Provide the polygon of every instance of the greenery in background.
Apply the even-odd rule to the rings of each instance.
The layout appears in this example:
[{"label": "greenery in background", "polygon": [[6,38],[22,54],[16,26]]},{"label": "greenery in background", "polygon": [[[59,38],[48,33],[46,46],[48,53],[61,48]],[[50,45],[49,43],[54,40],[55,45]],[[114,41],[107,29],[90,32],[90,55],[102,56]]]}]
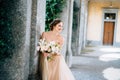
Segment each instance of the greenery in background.
[{"label": "greenery in background", "polygon": [[46,25],[45,30],[48,31],[50,30],[49,25],[54,19],[59,18],[60,18],[60,14],[62,11],[65,5],[66,1],[67,0],[46,0]]},{"label": "greenery in background", "polygon": [[[14,47],[14,42],[12,40],[13,36],[12,38],[12,20],[11,15],[15,15],[11,13],[12,12],[10,11],[15,9],[13,5],[13,2],[15,2],[15,0],[10,0],[12,1],[7,0],[3,0],[1,1],[0,2],[0,61],[3,59],[7,57],[7,58],[12,56],[11,51]],[[9,3],[9,4],[6,3],[10,2]]]}]

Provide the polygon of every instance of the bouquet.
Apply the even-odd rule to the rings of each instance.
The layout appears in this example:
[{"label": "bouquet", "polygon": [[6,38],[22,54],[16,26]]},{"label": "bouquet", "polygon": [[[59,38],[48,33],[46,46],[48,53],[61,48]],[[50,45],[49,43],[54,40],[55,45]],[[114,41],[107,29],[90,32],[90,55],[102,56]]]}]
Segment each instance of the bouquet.
[{"label": "bouquet", "polygon": [[48,58],[51,58],[52,56],[52,54],[59,54],[61,49],[60,45],[58,44],[54,41],[48,42],[44,39],[40,39],[38,43],[37,50],[38,51],[40,51],[42,53],[48,53],[49,54]]}]

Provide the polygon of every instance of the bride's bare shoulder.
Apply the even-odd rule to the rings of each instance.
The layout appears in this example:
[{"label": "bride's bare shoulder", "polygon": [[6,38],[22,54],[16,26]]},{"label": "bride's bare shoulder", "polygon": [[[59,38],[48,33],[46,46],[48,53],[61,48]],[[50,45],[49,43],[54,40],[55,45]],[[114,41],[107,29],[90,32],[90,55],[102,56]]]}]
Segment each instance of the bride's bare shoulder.
[{"label": "bride's bare shoulder", "polygon": [[50,33],[50,31],[46,31],[48,32],[42,32],[42,35],[46,35]]},{"label": "bride's bare shoulder", "polygon": [[42,32],[41,37],[42,38],[46,38],[46,32]]},{"label": "bride's bare shoulder", "polygon": [[46,31],[48,32],[42,32],[41,36],[42,34],[42,38],[46,38],[48,35],[49,37],[50,31]]},{"label": "bride's bare shoulder", "polygon": [[43,35],[47,36],[48,35],[52,32],[48,31],[47,32],[43,32]]}]

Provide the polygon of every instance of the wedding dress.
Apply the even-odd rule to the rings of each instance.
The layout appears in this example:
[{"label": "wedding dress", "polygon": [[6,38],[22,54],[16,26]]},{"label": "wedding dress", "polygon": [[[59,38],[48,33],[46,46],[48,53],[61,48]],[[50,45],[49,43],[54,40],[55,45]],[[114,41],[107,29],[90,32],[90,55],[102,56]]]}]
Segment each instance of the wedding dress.
[{"label": "wedding dress", "polygon": [[42,67],[40,67],[42,70],[42,80],[75,80],[75,79],[72,73],[66,63],[63,56],[61,55],[63,54],[57,55],[56,54],[53,58],[53,60],[48,61],[46,56],[45,58],[43,55],[44,54],[39,54],[41,55],[40,59],[41,57],[40,63]]}]

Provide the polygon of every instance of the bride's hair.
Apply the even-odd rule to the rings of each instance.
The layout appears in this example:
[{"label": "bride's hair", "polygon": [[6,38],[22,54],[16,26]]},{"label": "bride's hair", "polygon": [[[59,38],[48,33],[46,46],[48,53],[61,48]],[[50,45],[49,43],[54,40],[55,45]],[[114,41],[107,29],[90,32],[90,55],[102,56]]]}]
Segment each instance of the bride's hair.
[{"label": "bride's hair", "polygon": [[58,23],[63,22],[59,19],[55,19],[51,22],[50,26],[50,30],[53,30],[54,26],[56,26]]}]

